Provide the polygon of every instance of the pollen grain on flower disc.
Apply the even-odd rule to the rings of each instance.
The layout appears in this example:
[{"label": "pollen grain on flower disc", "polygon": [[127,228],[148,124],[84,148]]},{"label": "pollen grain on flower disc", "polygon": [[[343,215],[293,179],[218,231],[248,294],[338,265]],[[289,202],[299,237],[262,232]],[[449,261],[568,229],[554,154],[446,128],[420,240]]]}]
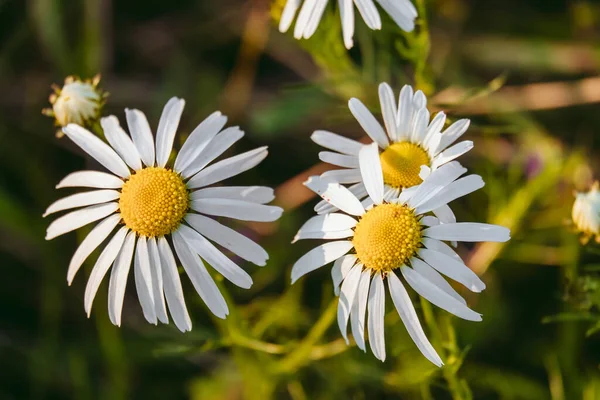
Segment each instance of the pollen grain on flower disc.
[{"label": "pollen grain on flower disc", "polygon": [[429,165],[430,161],[429,157],[426,151],[418,145],[410,142],[398,142],[391,145],[381,153],[380,157],[384,180],[387,185],[397,188],[408,188],[419,184],[423,181],[419,176],[421,165]]},{"label": "pollen grain on flower disc", "polygon": [[126,226],[140,235],[148,237],[164,236],[176,230],[188,210],[189,204],[189,193],[185,184],[179,175],[173,171],[157,167],[150,167],[141,170],[131,176],[129,180],[123,185],[119,203],[121,215]]},{"label": "pollen grain on flower disc", "polygon": [[388,272],[405,264],[415,253],[421,241],[421,226],[413,211],[404,205],[396,204],[383,204],[374,207],[365,213],[356,226],[353,241],[358,259],[367,267],[375,271]]}]

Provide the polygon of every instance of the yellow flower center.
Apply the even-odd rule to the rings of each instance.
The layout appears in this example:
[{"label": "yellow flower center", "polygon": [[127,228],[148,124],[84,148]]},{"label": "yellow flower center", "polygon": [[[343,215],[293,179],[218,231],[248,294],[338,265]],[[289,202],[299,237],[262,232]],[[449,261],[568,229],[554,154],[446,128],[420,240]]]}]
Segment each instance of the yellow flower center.
[{"label": "yellow flower center", "polygon": [[126,226],[141,236],[151,237],[164,236],[176,230],[188,210],[189,204],[189,192],[181,177],[173,171],[158,167],[150,167],[141,170],[131,176],[129,180],[123,185],[119,203],[121,215]]},{"label": "yellow flower center", "polygon": [[422,180],[419,175],[421,165],[429,165],[430,161],[429,157],[426,151],[418,145],[408,142],[399,142],[392,144],[381,153],[380,157],[384,180],[386,184],[395,188],[408,188],[420,184]]},{"label": "yellow flower center", "polygon": [[353,241],[358,259],[367,267],[375,271],[388,272],[405,264],[415,253],[421,241],[421,226],[413,210],[404,205],[394,204],[383,204],[374,207],[364,214],[356,226]]}]

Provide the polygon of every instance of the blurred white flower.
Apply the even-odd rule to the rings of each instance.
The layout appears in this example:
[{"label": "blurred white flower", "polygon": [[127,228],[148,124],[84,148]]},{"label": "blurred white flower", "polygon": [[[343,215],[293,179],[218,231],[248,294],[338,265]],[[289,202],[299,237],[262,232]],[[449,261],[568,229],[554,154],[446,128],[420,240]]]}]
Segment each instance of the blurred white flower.
[{"label": "blurred white flower", "polygon": [[[298,10],[299,11],[294,30],[295,39],[309,38],[314,34],[328,4],[329,0],[287,0],[280,21],[279,28],[280,32],[286,32],[290,27]],[[353,39],[355,27],[354,6],[356,7],[368,27],[374,30],[380,30],[382,26],[379,12],[373,0],[338,0],[341,18],[343,37],[345,46],[348,50],[354,46]],[[402,30],[410,32],[414,29],[417,10],[409,0],[375,0],[389,15]]]},{"label": "blurred white flower", "polygon": [[[54,118],[57,126],[64,127],[71,123],[77,124],[83,126],[89,126],[100,118],[102,107],[108,94],[98,87],[100,76],[98,75],[90,80],[84,80],[71,76],[67,77],[62,88],[53,85],[54,92],[49,98],[52,108],[42,110],[44,114]],[[62,131],[58,131],[57,136],[62,136]]]},{"label": "blurred white flower", "polygon": [[362,146],[358,155],[367,192],[374,205],[365,208],[356,196],[343,186],[318,177],[312,177],[304,184],[342,212],[333,212],[313,217],[302,226],[294,239],[335,239],[309,251],[294,264],[291,275],[293,283],[302,276],[334,261],[331,273],[335,291],[340,296],[338,306],[338,326],[347,342],[347,326],[350,319],[352,332],[358,347],[365,351],[365,313],[368,308],[367,330],[371,349],[376,358],[384,361],[386,357],[384,329],[385,295],[384,282],[386,278],[393,303],[409,334],[424,356],[437,366],[442,366],[443,362],[425,335],[409,296],[397,273],[401,274],[410,287],[433,304],[463,319],[481,322],[481,315],[468,307],[465,301],[442,276],[450,277],[475,293],[485,289],[485,285],[477,275],[464,264],[460,257],[445,241],[481,242],[485,241],[504,242],[510,239],[510,230],[501,226],[477,223],[454,223],[440,224],[438,219],[427,214],[440,204],[445,204],[480,188],[481,177],[474,174],[458,179],[467,171],[456,162],[451,162],[434,171],[408,197],[384,201],[384,186],[377,145]]},{"label": "blurred white flower", "polygon": [[205,266],[205,261],[233,284],[247,289],[253,284],[250,275],[223,254],[210,240],[246,260],[261,266],[266,264],[269,255],[260,245],[206,215],[231,218],[248,221],[274,221],[280,217],[283,209],[265,204],[274,199],[272,188],[256,186],[239,187],[209,186],[253,168],[267,156],[267,148],[263,147],[208,165],[245,135],[237,126],[223,129],[228,119],[217,111],[200,124],[189,136],[175,159],[173,168],[167,166],[185,101],[174,97],[165,106],[159,123],[155,141],[145,115],[138,110],[125,110],[130,137],[113,115],[100,121],[109,145],[79,125],[70,124],[64,128],[64,133],[80,147],[112,173],[80,170],[65,177],[56,187],[83,187],[97,189],[65,197],[55,202],[46,211],[45,215],[76,208],[80,208],[57,219],[48,226],[46,240],[52,239],[96,221],[100,221],[80,244],[70,263],[67,278],[69,285],[88,256],[111,236],[93,267],[85,292],[85,309],[89,316],[95,295],[104,277],[112,265],[108,301],[109,316],[113,324],[120,325],[122,308],[128,276],[133,259],[136,288],[144,316],[151,323],[168,322],[167,306],[176,325],[182,332],[191,330],[192,325],[185,303],[175,254],[198,293],[213,314],[224,319],[229,313],[226,302]]},{"label": "blurred white flower", "polygon": [[600,243],[600,183],[596,181],[588,192],[580,192],[576,193],[576,199],[573,206],[572,213],[572,218],[577,230],[583,234],[582,241],[585,245],[594,235],[596,242]]}]

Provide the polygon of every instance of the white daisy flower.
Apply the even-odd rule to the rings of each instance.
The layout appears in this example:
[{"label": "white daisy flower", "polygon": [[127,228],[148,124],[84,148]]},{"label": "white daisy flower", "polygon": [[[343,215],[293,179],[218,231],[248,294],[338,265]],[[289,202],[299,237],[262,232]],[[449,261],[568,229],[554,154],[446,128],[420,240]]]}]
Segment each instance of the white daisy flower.
[{"label": "white daisy flower", "polygon": [[585,245],[594,235],[596,242],[600,243],[600,186],[599,182],[595,182],[592,186],[589,192],[580,192],[576,193],[576,199],[573,206],[572,213],[572,218],[577,230],[583,233],[582,241]]},{"label": "white daisy flower", "polygon": [[191,133],[179,152],[172,168],[168,164],[176,132],[185,103],[183,99],[173,98],[165,105],[154,141],[146,116],[138,110],[126,110],[126,117],[131,137],[120,127],[118,119],[113,116],[102,118],[101,123],[110,146],[82,127],[72,124],[64,128],[65,135],[111,172],[83,171],[73,173],[64,178],[56,187],[88,187],[96,190],[72,195],[57,201],[48,208],[45,215],[74,208],[80,208],[57,219],[48,227],[46,239],[51,239],[96,221],[100,221],[80,244],[70,263],[67,278],[69,285],[87,257],[110,236],[93,268],[85,292],[85,311],[90,315],[93,300],[102,280],[112,265],[109,288],[108,309],[112,324],[120,325],[123,300],[129,272],[133,260],[135,284],[144,316],[151,323],[168,323],[167,306],[176,325],[182,331],[190,331],[192,326],[185,303],[176,260],[176,255],[199,295],[213,314],[222,319],[228,315],[227,303],[204,265],[205,261],[227,279],[239,287],[248,288],[253,284],[251,276],[222,253],[210,240],[246,260],[260,266],[265,266],[268,255],[262,247],[228,227],[205,215],[231,218],[248,221],[275,221],[283,213],[281,208],[267,205],[274,197],[272,188],[256,186],[239,187],[209,186],[253,168],[267,156],[267,148],[263,147],[208,165],[245,135],[237,126],[223,129],[228,119],[219,112],[213,113]]},{"label": "white daisy flower", "polygon": [[[474,175],[458,178],[467,171],[456,162],[449,163],[432,172],[409,196],[389,202],[384,200],[384,186],[377,145],[373,144],[359,149],[358,157],[367,192],[375,205],[365,208],[358,198],[342,185],[317,177],[312,177],[304,184],[343,212],[333,212],[313,217],[302,226],[294,239],[335,239],[309,251],[294,264],[292,271],[292,283],[306,274],[334,261],[331,273],[335,290],[339,294],[338,325],[347,342],[347,327],[349,319],[354,338],[359,348],[365,351],[365,321],[371,349],[376,358],[384,361],[386,357],[384,330],[385,300],[384,280],[386,280],[393,303],[411,337],[425,357],[437,366],[442,366],[442,361],[428,340],[420,324],[409,296],[397,273],[401,274],[410,287],[433,304],[463,319],[481,322],[481,315],[467,307],[466,302],[445,279],[443,275],[460,283],[472,291],[479,292],[485,288],[485,284],[444,241],[461,241],[472,242],[491,241],[504,242],[509,240],[510,230],[500,226],[478,223],[454,223],[440,224],[437,218],[426,214],[440,206],[483,187],[481,176]],[[365,314],[368,308],[368,321]]]},{"label": "white daisy flower", "polygon": [[98,75],[90,80],[84,80],[71,76],[67,77],[62,88],[54,86],[54,93],[50,95],[49,100],[53,108],[49,109],[44,109],[43,112],[46,116],[54,117],[56,125],[63,127],[70,123],[74,123],[80,125],[89,125],[90,123],[99,119],[101,110],[107,94],[98,87],[100,76]]},{"label": "white daisy flower", "polygon": [[[401,29],[410,33],[414,28],[417,11],[413,4],[408,0],[353,0],[338,0],[341,18],[343,38],[346,49],[353,48],[353,37],[355,28],[354,7],[355,5],[368,27],[373,30],[380,30],[382,26],[381,18],[375,2],[381,6]],[[290,27],[300,7],[294,30],[295,39],[309,38],[314,34],[328,4],[328,0],[288,0],[281,16],[279,27],[280,32],[286,32]]]},{"label": "white daisy flower", "polygon": [[[464,141],[454,144],[467,130],[471,121],[462,119],[455,122],[442,132],[446,118],[444,112],[438,112],[431,121],[426,98],[422,91],[413,92],[411,85],[405,85],[400,93],[398,108],[391,88],[386,82],[379,85],[379,95],[385,130],[361,101],[355,98],[349,100],[349,109],[367,134],[380,147],[379,156],[383,172],[385,200],[408,196],[427,175],[449,162],[454,160],[473,148],[473,141]],[[364,144],[327,131],[317,130],[311,137],[314,142],[332,151],[319,152],[319,157],[322,161],[343,168],[325,172],[320,177],[331,181],[350,185],[349,190],[360,199],[366,198],[366,207],[370,201],[359,168],[359,153]],[[447,205],[443,205],[433,213],[444,223],[451,223],[456,221],[453,213]],[[315,206],[315,211],[320,214],[332,211],[336,209],[324,200]]]}]

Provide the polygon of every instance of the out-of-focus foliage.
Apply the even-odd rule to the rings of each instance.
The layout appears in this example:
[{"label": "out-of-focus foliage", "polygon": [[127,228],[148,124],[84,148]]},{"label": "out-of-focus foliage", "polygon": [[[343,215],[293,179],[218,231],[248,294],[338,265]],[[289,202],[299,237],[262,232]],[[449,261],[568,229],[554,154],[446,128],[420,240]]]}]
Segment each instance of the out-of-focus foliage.
[{"label": "out-of-focus foliage", "polygon": [[[348,53],[342,45],[337,8],[333,1],[313,39],[299,42],[277,32],[276,23],[283,2],[224,0],[218,1],[0,0],[0,269],[0,399],[184,399],[378,399],[599,399],[600,247],[592,243],[583,249],[568,222],[574,189],[584,190],[600,173],[599,55],[600,1],[553,2],[546,0],[416,0],[421,15],[416,32],[405,34],[382,12],[384,30],[372,32],[357,18],[356,46]],[[452,119],[472,118],[469,138],[476,146],[462,161],[486,181],[486,188],[455,203],[459,220],[492,222],[511,227],[513,239],[508,243],[458,248],[472,269],[483,276],[489,289],[467,298],[470,305],[485,316],[482,323],[460,321],[414,297],[422,324],[447,364],[442,370],[434,367],[418,352],[388,300],[386,331],[388,360],[384,363],[343,342],[335,324],[335,302],[328,267],[289,286],[292,264],[312,243],[289,244],[297,229],[311,214],[313,202],[293,202],[298,184],[279,193],[282,205],[290,209],[276,225],[238,226],[267,249],[272,256],[266,268],[244,265],[256,281],[251,290],[242,291],[220,281],[232,313],[226,321],[213,319],[186,279],[183,286],[195,329],[183,335],[171,325],[147,325],[131,289],[127,291],[122,328],[111,326],[106,311],[106,282],[99,292],[90,320],[83,311],[83,295],[89,264],[68,288],[65,269],[84,231],[46,243],[43,238],[47,222],[40,217],[46,206],[61,195],[53,187],[66,173],[86,167],[95,168],[67,139],[56,140],[52,123],[39,112],[48,105],[49,85],[71,74],[87,78],[102,72],[104,88],[112,94],[103,112],[124,118],[124,107],[143,109],[155,127],[163,104],[173,95],[188,101],[181,126],[182,138],[217,108],[248,133],[235,150],[240,151],[268,143],[271,154],[261,166],[230,181],[238,184],[249,181],[276,187],[317,163],[318,147],[308,139],[314,129],[326,129],[358,138],[363,134],[345,106],[349,97],[359,97],[376,110],[378,82],[389,81],[397,91],[408,82],[428,93],[432,109],[444,109]]]}]

